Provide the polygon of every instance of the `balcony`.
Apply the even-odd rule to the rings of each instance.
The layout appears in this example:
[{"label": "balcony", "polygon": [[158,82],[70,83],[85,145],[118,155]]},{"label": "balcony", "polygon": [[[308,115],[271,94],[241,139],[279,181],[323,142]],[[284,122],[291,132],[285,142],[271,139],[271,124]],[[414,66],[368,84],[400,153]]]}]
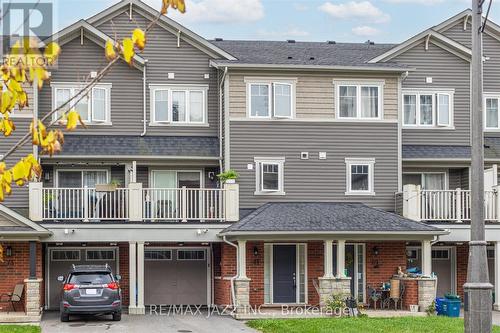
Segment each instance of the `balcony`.
[{"label": "balcony", "polygon": [[[432,221],[457,222],[470,221],[471,203],[471,195],[470,190],[457,189],[455,190],[421,190],[420,186],[412,185],[405,185],[403,192],[396,194],[396,212],[408,218],[420,221]],[[484,191],[484,212],[485,220],[497,222],[500,218],[500,197],[497,190]]]},{"label": "balcony", "polygon": [[43,187],[43,183],[34,183],[29,184],[30,219],[39,222],[49,221],[58,222],[94,222],[107,221],[140,222],[231,222],[239,220],[239,189],[237,184],[226,184],[224,188],[142,188],[142,183],[131,183],[125,188],[114,188],[108,185],[98,185],[93,188],[86,187],[80,188],[65,188]]}]

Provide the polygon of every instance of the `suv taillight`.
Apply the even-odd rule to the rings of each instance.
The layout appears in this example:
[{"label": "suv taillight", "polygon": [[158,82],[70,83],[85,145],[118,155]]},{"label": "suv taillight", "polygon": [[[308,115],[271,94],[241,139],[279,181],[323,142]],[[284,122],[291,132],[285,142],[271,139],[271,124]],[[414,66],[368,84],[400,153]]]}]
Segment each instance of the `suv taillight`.
[{"label": "suv taillight", "polygon": [[118,290],[120,287],[118,283],[116,282],[112,282],[110,283],[109,283],[105,286],[108,288],[114,290]]},{"label": "suv taillight", "polygon": [[63,290],[66,291],[70,291],[76,288],[77,288],[75,284],[66,283],[65,285],[64,283]]}]

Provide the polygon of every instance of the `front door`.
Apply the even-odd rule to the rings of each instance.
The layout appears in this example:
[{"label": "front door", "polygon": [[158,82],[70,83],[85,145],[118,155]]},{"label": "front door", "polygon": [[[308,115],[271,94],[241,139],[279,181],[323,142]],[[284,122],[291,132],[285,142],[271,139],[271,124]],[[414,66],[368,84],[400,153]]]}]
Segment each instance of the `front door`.
[{"label": "front door", "polygon": [[273,245],[273,299],[274,303],[295,303],[297,298],[296,293],[296,287],[296,245]]}]

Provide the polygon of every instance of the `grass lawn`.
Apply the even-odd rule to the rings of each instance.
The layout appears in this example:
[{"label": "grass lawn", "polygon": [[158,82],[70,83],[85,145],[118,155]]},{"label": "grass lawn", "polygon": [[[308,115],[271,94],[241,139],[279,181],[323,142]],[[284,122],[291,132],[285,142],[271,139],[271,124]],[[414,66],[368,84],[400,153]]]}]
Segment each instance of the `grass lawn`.
[{"label": "grass lawn", "polygon": [[41,332],[41,328],[39,326],[29,325],[0,325],[0,333],[39,333]]},{"label": "grass lawn", "polygon": [[[463,332],[463,320],[459,318],[453,318],[437,316],[430,317],[407,317],[385,318],[322,318],[300,319],[287,319],[255,320],[249,321],[246,325],[266,333],[337,333],[358,333],[362,332],[379,333],[448,333]],[[492,333],[500,333],[500,326],[495,326]]]}]

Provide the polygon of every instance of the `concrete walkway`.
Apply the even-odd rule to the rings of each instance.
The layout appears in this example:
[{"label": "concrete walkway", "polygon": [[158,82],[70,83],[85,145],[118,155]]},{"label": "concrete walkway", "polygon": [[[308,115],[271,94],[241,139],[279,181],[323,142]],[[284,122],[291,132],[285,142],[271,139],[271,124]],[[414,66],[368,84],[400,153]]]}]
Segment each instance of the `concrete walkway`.
[{"label": "concrete walkway", "polygon": [[117,322],[112,321],[110,316],[94,317],[82,317],[72,316],[70,322],[64,323],[60,322],[59,316],[59,312],[45,312],[41,323],[42,333],[98,333],[102,332],[111,333],[196,333],[241,333],[258,332],[246,326],[244,322],[235,320],[231,317],[217,315],[206,318],[206,312],[201,315],[179,315],[179,314],[167,316],[153,315],[135,316],[123,315],[121,321]]}]

